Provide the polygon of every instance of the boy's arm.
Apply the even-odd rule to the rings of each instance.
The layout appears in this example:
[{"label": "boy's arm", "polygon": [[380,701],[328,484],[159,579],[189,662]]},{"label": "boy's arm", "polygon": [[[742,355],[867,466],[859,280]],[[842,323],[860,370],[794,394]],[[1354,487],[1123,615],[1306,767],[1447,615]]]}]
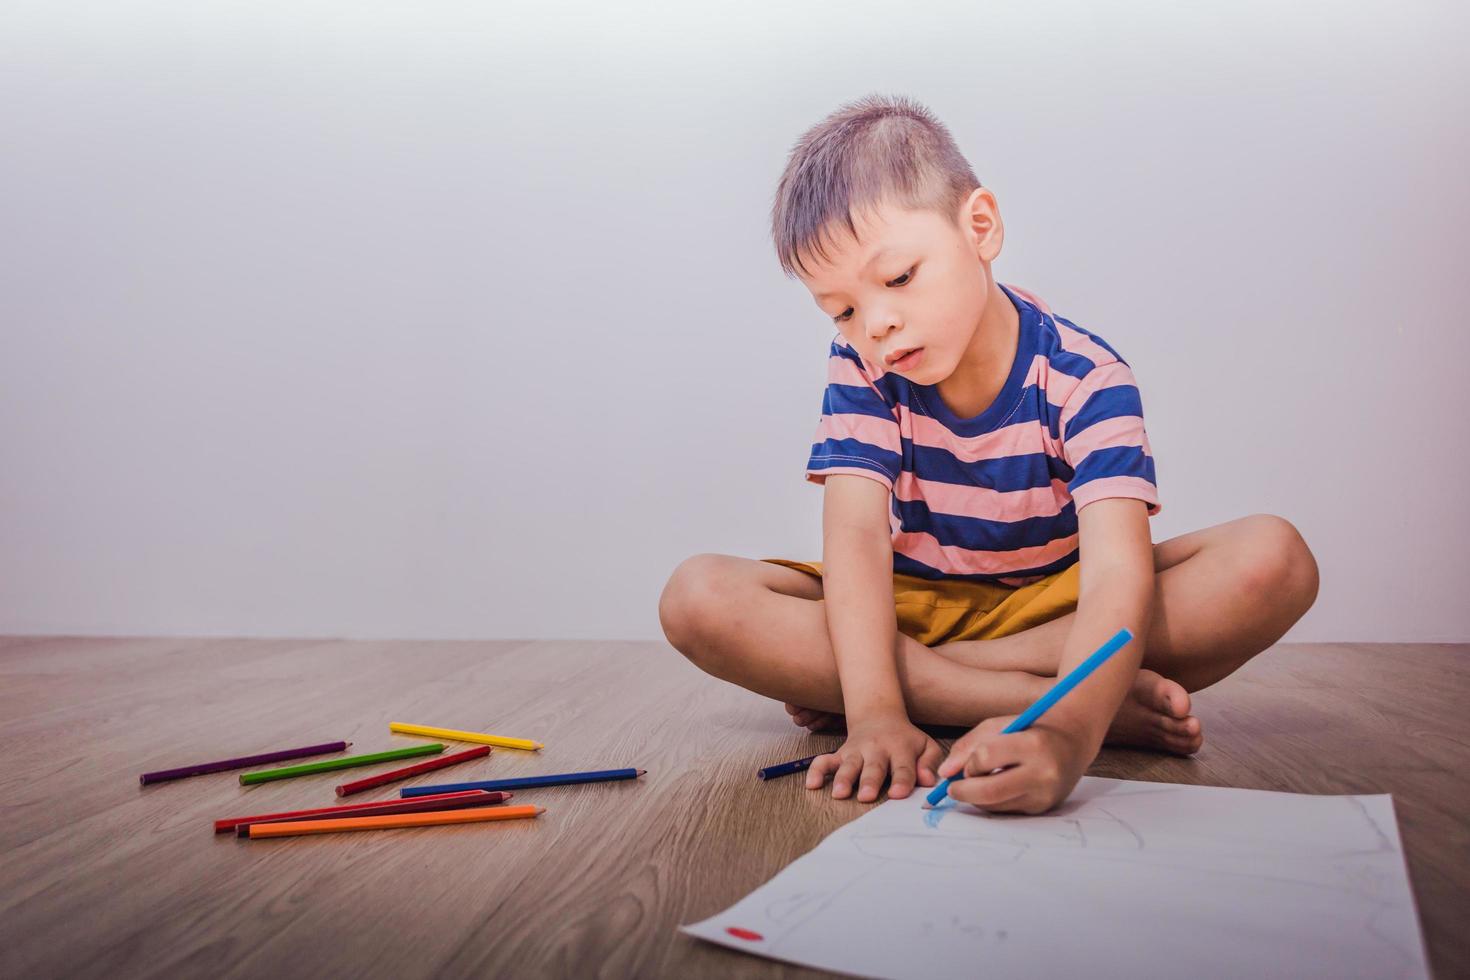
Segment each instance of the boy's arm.
[{"label": "boy's arm", "polygon": [[829,636],[836,660],[848,725],[872,718],[897,715],[907,719],[896,663],[896,615],[892,597],[892,545],[888,518],[889,490],[880,482],[860,476],[833,474],[825,480],[823,507],[823,587]]},{"label": "boy's arm", "polygon": [[856,782],[858,802],[876,801],[884,780],[892,773],[889,798],[905,798],[917,784],[927,786],[937,783],[936,768],[943,750],[908,719],[897,667],[897,626],[892,589],[892,548],[889,525],[889,489],[878,481],[850,474],[832,474],[825,479],[823,514],[823,586],[829,637],[836,661],[849,735],[839,751],[816,758],[807,772],[807,788],[820,788],[829,772],[833,774],[833,797],[845,799]]},{"label": "boy's arm", "polygon": [[[998,732],[1011,718],[990,719],[955,742],[938,774],[974,776],[951,785],[950,796],[989,809],[1040,814],[1065,799],[1097,754],[1108,727],[1136,677],[1144,655],[1144,645],[1151,620],[1154,589],[1153,551],[1145,501],[1129,498],[1103,498],[1079,510],[1080,588],[1074,623],[1062,648],[1057,677],[1063,677],[1125,626],[1134,638],[1025,731],[1001,736]],[[1006,771],[990,776],[992,769],[1003,767]]]},{"label": "boy's arm", "polygon": [[1129,629],[1134,638],[1036,722],[1073,731],[1086,741],[1089,763],[1096,753],[1115,714],[1134,681],[1143,659],[1155,588],[1153,550],[1145,501],[1129,498],[1106,498],[1092,502],[1079,511],[1080,587],[1074,623],[1062,649],[1057,677],[1064,677],[1123,627]]}]

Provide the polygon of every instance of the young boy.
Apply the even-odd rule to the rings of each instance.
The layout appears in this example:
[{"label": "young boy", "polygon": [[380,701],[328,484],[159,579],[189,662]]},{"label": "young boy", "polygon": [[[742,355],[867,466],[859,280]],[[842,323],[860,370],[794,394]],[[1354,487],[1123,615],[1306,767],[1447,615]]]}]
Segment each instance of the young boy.
[{"label": "young boy", "polygon": [[[1319,584],[1315,560],[1294,526],[1279,517],[1257,514],[1152,545],[1148,518],[1161,510],[1138,389],[1127,362],[1100,337],[1054,313],[1039,297],[993,278],[1004,232],[994,195],[978,181],[942,123],[910,99],[872,96],[841,108],[804,135],[791,154],[773,206],[773,233],[783,271],[800,279],[839,330],[830,347],[828,384],[805,478],[824,487],[823,562],[696,555],[677,567],[660,597],[660,619],[670,643],[708,673],[784,702],[796,723],[817,732],[845,718],[846,743],[812,762],[805,785],[816,790],[832,775],[833,797],[875,801],[886,779],[892,799],[962,772],[950,795],[987,810],[1041,813],[1065,799],[1106,741],[1190,755],[1203,743],[1188,693],[1210,686],[1274,643],[1313,604]],[[1004,725],[1123,626],[1136,637],[1026,732],[1000,735]],[[957,740],[948,756],[913,723],[978,726]]]}]

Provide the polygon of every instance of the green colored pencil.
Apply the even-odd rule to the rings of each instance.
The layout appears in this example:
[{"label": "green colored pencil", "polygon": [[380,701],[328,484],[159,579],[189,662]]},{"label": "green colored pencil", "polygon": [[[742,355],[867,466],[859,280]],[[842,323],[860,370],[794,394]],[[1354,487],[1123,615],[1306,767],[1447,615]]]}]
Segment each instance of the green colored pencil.
[{"label": "green colored pencil", "polygon": [[377,753],[345,757],[319,762],[267,770],[239,775],[239,780],[242,786],[276,780],[421,756],[441,753],[446,745],[439,743],[431,743],[423,745]]}]

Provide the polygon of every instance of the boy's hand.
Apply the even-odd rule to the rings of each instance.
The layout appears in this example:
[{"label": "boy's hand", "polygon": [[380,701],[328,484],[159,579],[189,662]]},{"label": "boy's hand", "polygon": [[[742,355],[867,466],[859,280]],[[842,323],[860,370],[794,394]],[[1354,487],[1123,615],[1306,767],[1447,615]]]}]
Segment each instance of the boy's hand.
[{"label": "boy's hand", "polygon": [[964,775],[948,787],[948,796],[989,811],[1041,814],[1063,801],[1070,793],[1099,750],[1084,734],[1038,723],[1019,733],[999,734],[1016,716],[988,718],[956,741],[937,771],[943,779]]},{"label": "boy's hand", "polygon": [[891,799],[905,798],[913,789],[917,778],[919,785],[930,786],[937,784],[935,767],[942,754],[942,749],[935,741],[910,723],[902,714],[868,719],[858,722],[848,719],[848,736],[843,746],[836,751],[813,760],[806,777],[806,788],[821,789],[828,774],[834,772],[832,797],[839,799],[849,796],[855,779],[859,782],[858,802],[875,802],[885,780],[891,772],[892,780],[888,794]]}]

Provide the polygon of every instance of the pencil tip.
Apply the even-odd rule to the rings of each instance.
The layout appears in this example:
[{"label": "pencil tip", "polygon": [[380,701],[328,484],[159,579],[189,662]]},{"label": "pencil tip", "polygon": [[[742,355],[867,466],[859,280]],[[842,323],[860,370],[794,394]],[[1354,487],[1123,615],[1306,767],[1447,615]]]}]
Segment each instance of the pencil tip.
[{"label": "pencil tip", "polygon": [[636,770],[638,775],[640,776],[644,774],[646,774],[647,770],[643,769],[640,769]]}]

